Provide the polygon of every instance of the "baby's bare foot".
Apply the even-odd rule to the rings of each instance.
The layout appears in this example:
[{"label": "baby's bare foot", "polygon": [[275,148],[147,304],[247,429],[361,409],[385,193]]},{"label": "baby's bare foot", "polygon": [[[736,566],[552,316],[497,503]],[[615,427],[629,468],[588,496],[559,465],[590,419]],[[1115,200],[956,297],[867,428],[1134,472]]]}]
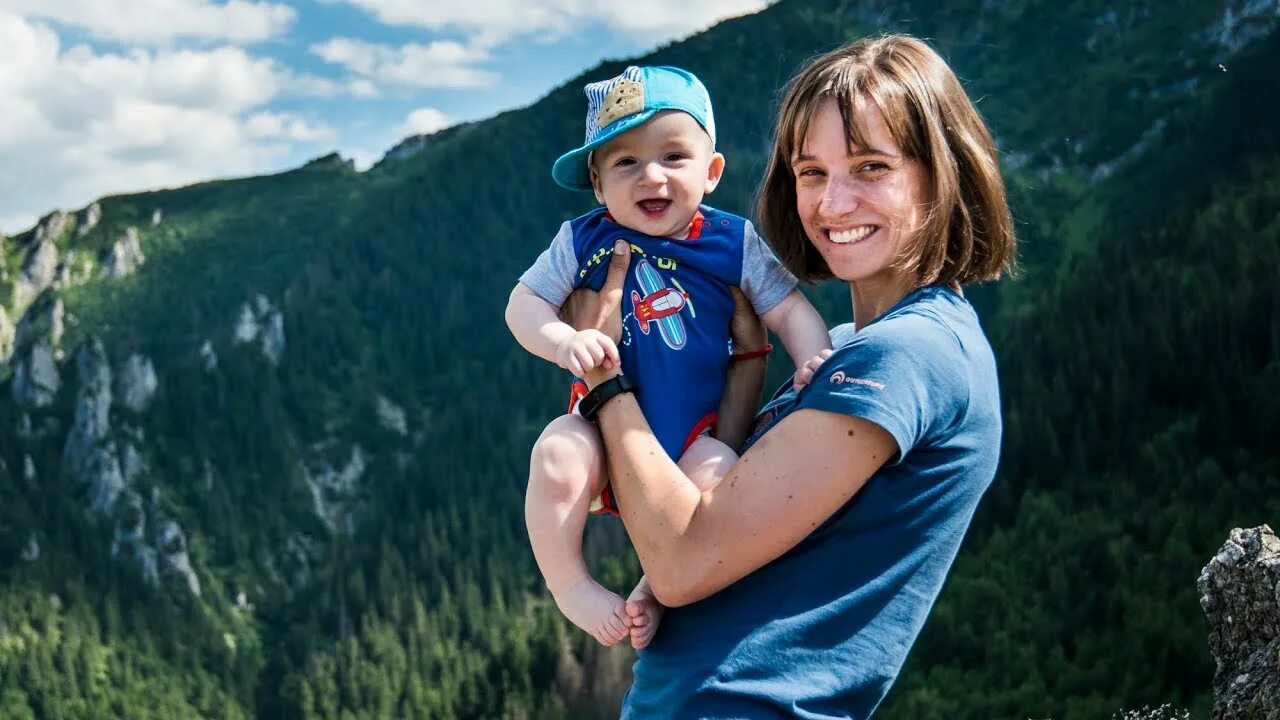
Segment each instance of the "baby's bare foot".
[{"label": "baby's bare foot", "polygon": [[641,583],[631,594],[626,603],[626,612],[630,619],[630,639],[632,647],[638,650],[647,646],[653,639],[665,609],[647,588],[647,584]]},{"label": "baby's bare foot", "polygon": [[563,592],[551,591],[558,606],[567,619],[591,635],[604,646],[612,646],[627,637],[629,621],[622,598],[599,585],[587,576]]}]

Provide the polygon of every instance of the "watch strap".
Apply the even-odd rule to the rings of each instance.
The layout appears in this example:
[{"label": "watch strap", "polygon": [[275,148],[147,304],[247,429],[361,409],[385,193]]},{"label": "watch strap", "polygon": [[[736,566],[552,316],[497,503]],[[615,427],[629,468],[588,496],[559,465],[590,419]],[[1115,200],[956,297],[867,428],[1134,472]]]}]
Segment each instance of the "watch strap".
[{"label": "watch strap", "polygon": [[595,422],[599,411],[610,399],[624,392],[634,392],[636,386],[629,376],[620,374],[601,383],[587,393],[580,402],[578,408],[579,414],[588,421]]}]

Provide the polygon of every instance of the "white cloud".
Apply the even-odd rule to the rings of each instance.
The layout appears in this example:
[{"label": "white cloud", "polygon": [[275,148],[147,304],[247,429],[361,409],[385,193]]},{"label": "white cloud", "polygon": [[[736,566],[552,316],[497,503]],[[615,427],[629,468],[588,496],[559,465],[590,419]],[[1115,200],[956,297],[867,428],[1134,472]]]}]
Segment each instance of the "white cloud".
[{"label": "white cloud", "polygon": [[424,107],[412,111],[401,125],[394,132],[400,137],[423,134],[431,134],[452,125],[454,120],[436,108]]},{"label": "white cloud", "polygon": [[517,35],[563,36],[590,25],[604,26],[618,31],[634,33],[644,42],[655,43],[691,34],[710,26],[723,19],[759,11],[777,0],[651,0],[647,2],[622,3],[615,0],[472,0],[465,2],[424,2],[420,0],[345,0],[351,4],[371,12],[379,21],[389,25],[461,30],[483,45],[493,45]]},{"label": "white cloud", "polygon": [[182,37],[235,42],[260,41],[280,35],[295,21],[297,14],[293,8],[283,3],[233,0],[218,4],[204,0],[38,0],[0,0],[0,10],[9,10],[31,18],[42,18],[85,29],[95,37],[130,42],[163,43]]},{"label": "white cloud", "polygon": [[293,88],[298,77],[272,60],[252,57],[239,48],[223,47],[203,51],[134,49],[119,53],[99,53],[83,45],[62,50],[57,35],[46,27],[0,10],[0,133],[0,156],[5,159],[0,175],[0,231],[12,232],[30,226],[37,216],[55,207],[79,208],[101,195],[183,184],[213,177],[261,172],[277,167],[297,146],[331,141],[334,131],[294,114],[271,111],[265,106]]},{"label": "white cloud", "polygon": [[245,131],[248,137],[259,139],[278,139],[296,142],[317,142],[333,140],[336,135],[332,128],[322,125],[312,125],[304,119],[290,113],[262,111],[251,115],[245,122]]},{"label": "white cloud", "polygon": [[431,134],[455,124],[456,120],[438,109],[430,107],[423,107],[411,111],[404,120],[394,127],[362,136],[359,142],[354,146],[343,148],[343,154],[350,157],[358,170],[363,171],[369,168],[383,156],[386,151],[410,136]]},{"label": "white cloud", "polygon": [[329,62],[343,67],[371,84],[377,82],[416,87],[438,87],[461,88],[487,86],[496,80],[495,74],[473,67],[489,58],[488,52],[476,46],[469,46],[453,41],[435,41],[425,45],[410,43],[397,47],[372,43],[350,38],[338,37],[310,47],[311,52]]}]

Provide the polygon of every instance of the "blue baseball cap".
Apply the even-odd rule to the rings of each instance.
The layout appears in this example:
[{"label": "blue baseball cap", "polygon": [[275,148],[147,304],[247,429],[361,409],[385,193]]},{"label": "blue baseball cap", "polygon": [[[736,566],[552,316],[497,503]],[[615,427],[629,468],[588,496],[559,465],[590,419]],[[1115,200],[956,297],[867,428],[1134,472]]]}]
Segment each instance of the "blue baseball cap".
[{"label": "blue baseball cap", "polygon": [[586,158],[592,151],[619,135],[644,123],[661,110],[678,110],[688,113],[703,127],[715,144],[715,124],[708,92],[696,76],[682,69],[667,66],[649,67],[629,66],[620,76],[585,85],[584,91],[588,99],[584,145],[557,158],[552,169],[552,177],[560,186],[573,190],[592,190]]}]

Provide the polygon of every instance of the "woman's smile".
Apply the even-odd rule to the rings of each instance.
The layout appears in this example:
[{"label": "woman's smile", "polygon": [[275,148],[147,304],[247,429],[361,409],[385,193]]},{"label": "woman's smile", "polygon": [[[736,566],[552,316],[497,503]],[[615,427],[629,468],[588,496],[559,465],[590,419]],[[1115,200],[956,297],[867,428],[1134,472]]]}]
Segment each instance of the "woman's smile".
[{"label": "woman's smile", "polygon": [[827,238],[833,243],[842,245],[859,242],[868,238],[878,230],[880,226],[872,225],[864,225],[856,227],[842,230],[827,229],[826,234]]}]

